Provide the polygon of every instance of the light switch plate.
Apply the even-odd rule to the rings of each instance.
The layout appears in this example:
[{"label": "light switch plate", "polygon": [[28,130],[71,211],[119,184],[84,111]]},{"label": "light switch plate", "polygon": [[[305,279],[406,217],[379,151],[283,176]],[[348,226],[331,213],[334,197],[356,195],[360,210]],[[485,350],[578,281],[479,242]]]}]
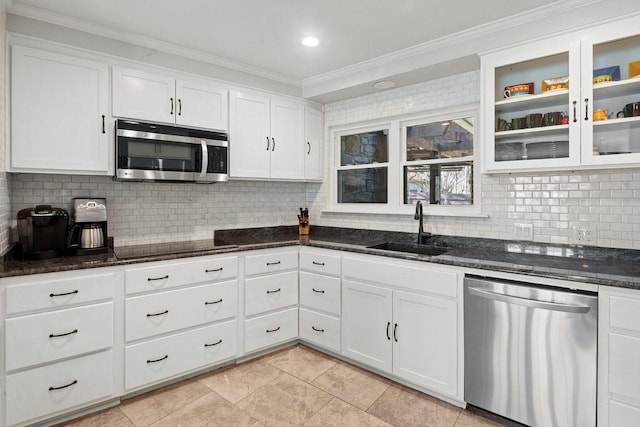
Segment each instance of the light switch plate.
[{"label": "light switch plate", "polygon": [[572,230],[574,231],[573,236],[573,240],[574,244],[595,244],[595,234],[594,230],[586,227],[576,227]]}]

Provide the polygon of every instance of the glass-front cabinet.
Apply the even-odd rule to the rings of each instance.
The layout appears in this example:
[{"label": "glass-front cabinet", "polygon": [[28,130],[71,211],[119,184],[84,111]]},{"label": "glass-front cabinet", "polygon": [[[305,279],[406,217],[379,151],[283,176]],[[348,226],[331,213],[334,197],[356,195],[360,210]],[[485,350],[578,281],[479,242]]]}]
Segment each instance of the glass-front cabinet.
[{"label": "glass-front cabinet", "polygon": [[573,169],[603,165],[619,165],[640,164],[640,16],[576,32],[487,54],[482,57],[482,108],[484,159],[484,172],[534,170]]}]

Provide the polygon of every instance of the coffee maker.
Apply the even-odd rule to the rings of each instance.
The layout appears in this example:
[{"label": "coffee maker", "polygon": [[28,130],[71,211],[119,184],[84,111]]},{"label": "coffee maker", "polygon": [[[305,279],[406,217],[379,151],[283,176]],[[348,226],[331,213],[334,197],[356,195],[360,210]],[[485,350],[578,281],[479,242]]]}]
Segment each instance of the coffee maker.
[{"label": "coffee maker", "polygon": [[66,210],[48,205],[38,205],[33,208],[20,209],[17,214],[17,224],[19,239],[23,257],[29,259],[49,259],[63,254],[65,247],[65,242],[68,225],[69,215]]},{"label": "coffee maker", "polygon": [[68,247],[71,254],[78,255],[85,255],[103,253],[108,252],[107,241],[108,237],[107,230],[106,199],[102,198],[73,198],[74,210],[74,226],[69,230]]}]

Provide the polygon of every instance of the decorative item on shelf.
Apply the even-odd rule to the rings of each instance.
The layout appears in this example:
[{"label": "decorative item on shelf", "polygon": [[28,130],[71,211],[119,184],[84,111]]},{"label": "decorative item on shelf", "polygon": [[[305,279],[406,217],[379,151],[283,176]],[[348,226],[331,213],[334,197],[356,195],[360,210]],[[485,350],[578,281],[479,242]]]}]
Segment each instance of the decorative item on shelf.
[{"label": "decorative item on shelf", "polygon": [[509,123],[505,120],[497,116],[496,121],[496,131],[499,132],[506,131],[511,129],[511,124]]},{"label": "decorative item on shelf", "polygon": [[560,76],[562,77],[557,77],[546,79],[542,81],[542,93],[554,90],[564,89],[568,89],[569,85],[569,80],[568,76]]},{"label": "decorative item on shelf", "polygon": [[593,121],[599,121],[608,120],[609,116],[605,109],[598,109],[594,111],[593,116]]},{"label": "decorative item on shelf", "polygon": [[640,61],[634,61],[629,63],[629,78],[632,79],[630,78],[640,77]]},{"label": "decorative item on shelf", "polygon": [[495,145],[495,161],[509,161],[522,160],[526,159],[524,155],[524,144],[520,142],[514,142],[510,143],[501,143]]},{"label": "decorative item on shelf", "polygon": [[541,127],[542,125],[542,121],[543,115],[540,113],[533,113],[526,116],[526,127],[528,128],[532,128]]},{"label": "decorative item on shelf", "polygon": [[515,85],[507,86],[504,87],[504,98],[506,98],[524,95],[530,95],[534,94],[534,85],[533,81],[528,83],[523,83]]},{"label": "decorative item on shelf", "polygon": [[308,207],[304,209],[300,208],[300,214],[298,215],[299,223],[299,235],[308,235],[310,230],[308,211]]},{"label": "decorative item on shelf", "polygon": [[514,130],[525,129],[526,127],[526,117],[522,117],[518,118],[513,118],[511,121],[511,129]]},{"label": "decorative item on shelf", "polygon": [[627,118],[632,117],[636,117],[640,116],[640,102],[635,102],[627,104],[626,104],[622,111],[618,112],[616,117],[618,118],[623,117]]},{"label": "decorative item on shelf", "polygon": [[564,119],[566,116],[564,113],[560,112],[548,112],[543,115],[542,122],[542,126],[554,126],[563,124]]},{"label": "decorative item on shelf", "polygon": [[593,71],[593,84],[605,82],[616,81],[620,80],[620,66],[610,66],[608,67],[601,68]]}]

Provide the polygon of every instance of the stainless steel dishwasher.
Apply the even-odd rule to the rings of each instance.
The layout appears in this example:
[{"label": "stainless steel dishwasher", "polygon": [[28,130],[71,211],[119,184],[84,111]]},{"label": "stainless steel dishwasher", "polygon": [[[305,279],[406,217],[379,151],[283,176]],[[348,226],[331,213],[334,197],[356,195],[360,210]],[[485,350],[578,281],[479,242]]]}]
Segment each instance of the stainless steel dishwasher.
[{"label": "stainless steel dishwasher", "polygon": [[478,277],[466,276],[464,289],[465,381],[465,402],[530,426],[596,426],[597,346],[597,295],[593,293],[540,287],[524,283]]}]

